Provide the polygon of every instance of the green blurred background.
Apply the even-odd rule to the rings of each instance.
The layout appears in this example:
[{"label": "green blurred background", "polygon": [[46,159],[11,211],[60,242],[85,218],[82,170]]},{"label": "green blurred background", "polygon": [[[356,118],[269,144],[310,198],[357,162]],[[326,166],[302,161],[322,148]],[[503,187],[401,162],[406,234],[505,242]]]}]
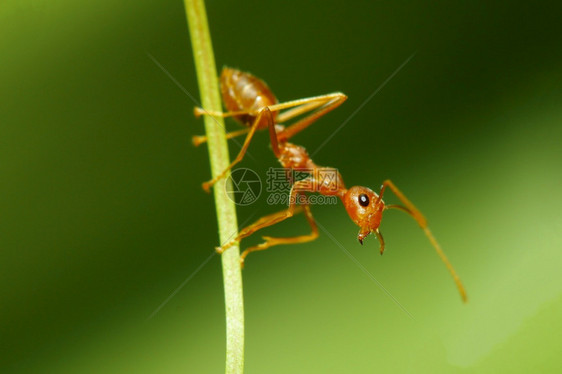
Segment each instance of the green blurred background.
[{"label": "green blurred background", "polygon": [[[389,212],[382,224],[388,250],[381,258],[374,236],[361,247],[356,240],[357,229],[341,205],[313,207],[316,218],[387,290],[412,315],[412,319],[324,233],[313,243],[281,247],[250,256],[244,273],[247,373],[306,373],[441,372],[452,373],[551,372],[561,367],[562,249],[562,61],[560,11],[553,2],[527,3],[374,2],[208,1],[207,6],[218,67],[228,63],[265,79],[281,101],[336,91],[347,93],[349,101],[294,139],[313,153],[414,51],[416,55],[314,156],[318,164],[338,167],[348,186],[359,184],[377,189],[383,179],[391,178],[428,217],[430,225],[467,287],[471,301],[463,306],[450,277],[416,223],[404,214]],[[211,254],[218,241],[213,199],[199,188],[210,175],[206,147],[193,148],[189,137],[203,132],[202,121],[192,117],[193,101],[148,57],[152,55],[193,97],[199,97],[182,1],[4,1],[0,5],[0,369],[4,373],[40,372],[57,373],[218,373],[224,371],[225,323],[220,258]],[[258,135],[242,165],[264,174],[268,167],[277,165],[264,134]],[[240,223],[280,208],[267,205],[264,194],[257,203],[237,209]],[[268,230],[269,234],[288,235],[309,231],[303,216]],[[154,311],[188,278],[187,284],[151,318]],[[243,241],[243,248],[259,241],[258,237]]]}]

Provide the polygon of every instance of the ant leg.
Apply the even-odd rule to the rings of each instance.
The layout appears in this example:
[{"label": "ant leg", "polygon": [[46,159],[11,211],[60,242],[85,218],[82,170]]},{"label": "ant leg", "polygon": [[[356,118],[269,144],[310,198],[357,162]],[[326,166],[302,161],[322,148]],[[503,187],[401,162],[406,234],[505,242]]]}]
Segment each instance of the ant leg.
[{"label": "ant leg", "polygon": [[237,236],[221,246],[215,248],[217,253],[221,254],[228,249],[241,240],[251,235],[255,232],[263,228],[270,226],[283,220],[293,215],[302,212],[302,206],[298,206],[294,208],[292,213],[289,213],[290,208],[271,214],[262,217],[252,224],[242,229]]},{"label": "ant leg", "polygon": [[273,126],[273,119],[272,114],[268,107],[264,107],[260,112],[251,127],[245,140],[241,150],[238,155],[232,163],[224,170],[217,176],[209,181],[203,183],[202,186],[205,191],[208,192],[210,191],[210,187],[214,185],[219,179],[223,178],[232,167],[242,160],[249,146],[251,140],[261,120],[263,115],[265,115],[268,122],[269,126]]},{"label": "ant leg", "polygon": [[343,102],[347,97],[345,94],[338,92],[322,95],[299,99],[268,106],[273,111],[278,111],[291,108],[295,109],[279,114],[279,122],[284,122],[304,113],[321,106],[331,101],[337,100]]},{"label": "ant leg", "polygon": [[[321,107],[309,116],[302,119],[289,128],[296,127],[287,133],[287,139],[291,137],[305,128],[320,117],[342,104],[348,98],[344,93],[337,92],[333,93],[289,101],[272,105],[268,108],[273,112],[277,112],[285,109],[294,108],[278,115],[277,120],[278,123],[283,123],[297,116]],[[260,110],[255,109],[238,111],[226,112],[208,111],[199,107],[194,107],[194,114],[197,118],[202,115],[207,115],[226,118],[242,115],[258,115]]]},{"label": "ant leg", "polygon": [[[285,121],[298,115],[309,111],[322,105],[329,100],[325,96],[332,97],[332,94],[318,96],[290,101],[271,105],[269,106],[272,111],[277,111],[297,107],[293,110],[285,112],[283,117]],[[260,109],[252,109],[227,112],[222,112],[207,110],[200,107],[194,107],[194,116],[197,118],[203,115],[226,118],[242,115],[257,115]]]},{"label": "ant leg", "polygon": [[310,110],[319,107],[317,110],[288,127],[279,134],[285,139],[289,139],[309,126],[318,119],[339,106],[347,99],[347,96],[342,93],[335,93],[317,97],[318,98],[322,98],[321,105],[316,106],[311,104],[309,105],[304,105],[302,112],[300,108],[296,108],[283,114],[278,117],[279,123],[283,119],[285,119],[284,115],[291,118],[297,115],[304,113],[304,109]]},{"label": "ant leg", "polygon": [[[239,130],[230,132],[226,134],[226,139],[231,139],[241,135],[247,134],[251,129],[252,128],[246,128]],[[203,135],[196,135],[192,137],[192,141],[195,147],[196,146],[197,147],[203,143],[207,142],[207,136]]]},{"label": "ant leg", "polygon": [[[298,115],[312,110],[324,104],[322,101],[317,101],[306,104],[294,104],[299,106],[294,109],[286,112],[279,116],[278,122],[283,122],[288,119]],[[230,112],[226,113],[214,112],[211,113],[204,110],[202,108],[196,107],[194,111],[196,116],[205,115],[214,115],[222,117],[244,114],[252,114],[253,111],[239,112]],[[203,135],[196,135],[192,137],[193,146],[198,146],[207,141],[207,136]],[[248,133],[250,128],[234,131],[233,131],[226,134],[226,138],[229,139]],[[271,134],[272,144],[275,143],[274,152],[278,149],[277,144],[277,135],[276,135],[274,125],[272,129],[270,126],[270,133],[274,133],[275,133],[275,139],[272,134]],[[283,120],[279,120],[279,118],[283,118]],[[276,151],[276,157],[278,154]]]},{"label": "ant leg", "polygon": [[302,206],[307,220],[312,230],[310,234],[292,237],[281,238],[266,236],[261,237],[266,241],[260,244],[246,249],[241,255],[240,259],[240,263],[242,268],[244,267],[245,259],[251,252],[264,250],[269,248],[273,246],[284,244],[296,244],[303,243],[315,240],[319,235],[318,229],[314,219],[310,210],[310,206],[306,204]]},{"label": "ant leg", "polygon": [[194,115],[197,119],[198,118],[203,115],[206,115],[216,117],[220,117],[224,118],[238,115],[243,114],[248,114],[248,111],[234,112],[229,112],[223,113],[223,112],[207,110],[203,108],[199,107],[195,107],[194,110]]},{"label": "ant leg", "polygon": [[427,222],[425,218],[422,214],[405,196],[394,184],[391,180],[387,180],[383,182],[381,190],[381,197],[385,187],[389,187],[393,192],[405,206],[397,205],[386,205],[384,209],[397,209],[405,212],[412,216],[423,230],[425,234],[433,246],[439,256],[444,263],[451,274],[455,282],[461,296],[464,302],[467,302],[467,295],[464,287],[459,277],[430,230],[427,226]]},{"label": "ant leg", "polygon": [[310,111],[320,107],[320,109],[287,128],[278,133],[275,128],[275,124],[271,122],[268,125],[271,143],[273,151],[278,159],[280,155],[279,142],[279,137],[282,137],[284,140],[289,139],[286,132],[299,128],[299,130],[293,133],[300,131],[317,119],[338,106],[347,98],[344,94],[338,93],[315,97],[302,99],[274,105],[267,107],[272,111],[277,110],[281,107],[289,107],[295,105],[299,106],[286,112],[282,113],[277,116],[277,122],[283,122],[293,117]]},{"label": "ant leg", "polygon": [[279,148],[277,131],[275,127],[275,123],[273,121],[269,121],[268,123],[268,127],[270,138],[271,146],[275,157],[279,159],[281,155],[281,152]]},{"label": "ant leg", "polygon": [[278,115],[278,122],[283,123],[302,114],[309,112],[325,104],[326,99],[318,101],[313,101],[305,104],[301,104],[291,109],[286,110]]},{"label": "ant leg", "polygon": [[[214,117],[223,117],[221,118],[233,117],[243,115],[250,115],[254,116],[259,114],[259,113],[263,108],[245,110],[237,111],[223,112],[207,110],[199,107],[194,107],[194,116],[197,118],[203,115],[206,115]],[[276,107],[280,104],[276,104],[275,107]],[[279,108],[274,109],[279,111]]]},{"label": "ant leg", "polygon": [[242,229],[237,236],[219,247],[216,247],[216,251],[220,254],[232,246],[240,241],[240,240],[249,236],[261,229],[271,226],[291,217],[303,209],[302,205],[296,206],[298,194],[307,191],[314,191],[314,187],[310,187],[311,184],[316,185],[313,179],[304,179],[297,182],[292,186],[289,198],[289,205],[288,209],[265,216],[261,218],[252,224]]}]

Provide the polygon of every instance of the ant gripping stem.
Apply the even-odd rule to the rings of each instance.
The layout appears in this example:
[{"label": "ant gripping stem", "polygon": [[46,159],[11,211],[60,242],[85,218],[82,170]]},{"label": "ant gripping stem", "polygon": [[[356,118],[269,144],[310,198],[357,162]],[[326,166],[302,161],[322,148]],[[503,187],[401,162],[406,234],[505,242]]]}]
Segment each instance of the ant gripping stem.
[{"label": "ant gripping stem", "polygon": [[[318,237],[318,230],[307,201],[297,206],[297,196],[312,192],[340,198],[350,218],[360,229],[357,237],[361,245],[369,234],[374,233],[380,244],[380,254],[384,252],[385,244],[379,228],[384,210],[395,209],[404,211],[415,219],[452,275],[463,301],[467,302],[467,294],[458,276],[431,232],[423,215],[389,179],[383,182],[379,195],[367,187],[355,186],[347,189],[339,172],[335,169],[318,166],[312,161],[305,148],[288,142],[289,139],[307,127],[319,118],[341,104],[346,98],[345,94],[337,93],[297,100],[279,104],[265,83],[252,75],[232,69],[224,68],[221,77],[221,87],[227,113],[207,112],[199,108],[195,110],[196,115],[230,116],[244,123],[249,128],[232,132],[226,136],[230,138],[248,133],[237,159],[218,177],[202,185],[207,190],[232,167],[243,158],[255,131],[268,129],[273,152],[283,167],[289,170],[306,170],[311,176],[293,183],[289,198],[289,207],[283,211],[265,216],[240,231],[239,235],[216,249],[218,253],[222,253],[234,244],[260,230],[278,223],[303,211],[312,230],[310,234],[286,238],[263,237],[264,242],[256,246],[246,249],[241,256],[241,266],[243,266],[247,255],[253,251],[264,250],[276,245],[302,243],[314,240]],[[391,189],[403,205],[385,204],[382,198],[386,187]],[[287,128],[278,124],[285,121],[311,111],[311,113]],[[204,136],[194,137],[194,144],[198,145],[207,140]]]}]

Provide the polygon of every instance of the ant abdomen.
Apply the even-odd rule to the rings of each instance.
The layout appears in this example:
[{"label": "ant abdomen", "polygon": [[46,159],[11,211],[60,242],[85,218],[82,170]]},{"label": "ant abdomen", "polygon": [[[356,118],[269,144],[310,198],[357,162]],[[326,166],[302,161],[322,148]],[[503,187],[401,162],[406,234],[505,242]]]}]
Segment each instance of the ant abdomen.
[{"label": "ant abdomen", "polygon": [[[228,112],[248,111],[258,111],[264,107],[273,105],[279,103],[265,82],[249,73],[244,72],[232,68],[224,67],[221,74],[220,80],[220,84],[223,102],[225,107]],[[256,115],[250,114],[243,114],[234,116],[235,119],[246,126],[251,126],[257,116],[257,112]],[[264,121],[258,125],[258,129],[266,128],[268,124]],[[274,118],[278,112],[272,112]]]}]

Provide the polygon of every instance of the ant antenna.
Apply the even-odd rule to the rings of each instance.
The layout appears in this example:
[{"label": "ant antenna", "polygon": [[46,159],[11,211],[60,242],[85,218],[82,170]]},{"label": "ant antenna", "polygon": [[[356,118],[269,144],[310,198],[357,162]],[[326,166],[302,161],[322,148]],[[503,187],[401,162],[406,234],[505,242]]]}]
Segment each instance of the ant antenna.
[{"label": "ant antenna", "polygon": [[390,204],[385,206],[386,209],[397,209],[402,211],[408,214],[414,218],[418,223],[433,246],[439,256],[451,274],[458,289],[462,299],[465,304],[468,300],[467,293],[459,277],[443,251],[441,247],[426,224],[425,217],[416,215],[409,209],[403,206],[399,205]]}]

